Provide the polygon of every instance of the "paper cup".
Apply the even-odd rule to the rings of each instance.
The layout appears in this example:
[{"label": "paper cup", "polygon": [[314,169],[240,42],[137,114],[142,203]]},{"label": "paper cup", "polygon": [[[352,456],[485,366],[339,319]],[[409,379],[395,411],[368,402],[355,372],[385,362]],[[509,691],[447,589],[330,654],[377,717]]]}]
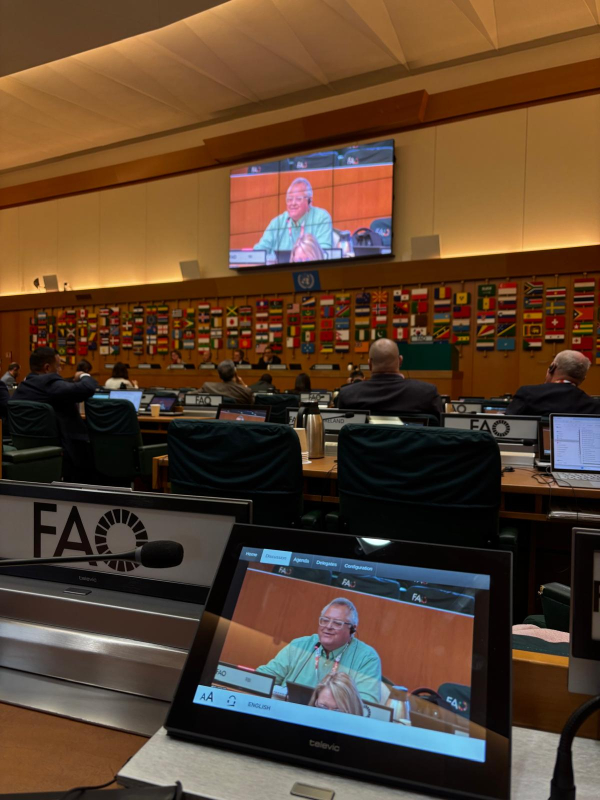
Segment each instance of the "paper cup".
[{"label": "paper cup", "polygon": [[306,430],[303,428],[294,428],[298,436],[300,441],[301,449],[302,453],[306,453],[308,450],[306,434]]},{"label": "paper cup", "polygon": [[150,408],[152,418],[153,417],[158,417],[160,416],[161,408],[159,404],[152,404]]}]

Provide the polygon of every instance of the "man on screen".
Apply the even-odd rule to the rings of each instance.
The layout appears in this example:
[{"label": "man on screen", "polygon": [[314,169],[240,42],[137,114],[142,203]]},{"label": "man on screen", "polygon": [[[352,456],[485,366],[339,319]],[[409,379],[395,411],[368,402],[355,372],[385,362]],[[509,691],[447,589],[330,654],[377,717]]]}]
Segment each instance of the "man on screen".
[{"label": "man on screen", "polygon": [[259,242],[254,246],[254,250],[267,250],[267,261],[271,263],[277,262],[277,256],[276,251],[292,251],[298,239],[306,234],[311,234],[322,249],[331,249],[333,232],[331,215],[324,209],[313,206],[313,190],[309,181],[304,178],[296,178],[289,186],[286,195],[286,202],[287,210],[271,220]]},{"label": "man on screen", "polygon": [[381,661],[374,648],[358,640],[355,635],[358,627],[358,612],[351,600],[341,597],[333,600],[322,611],[319,617],[317,633],[294,639],[287,645],[266,665],[258,667],[257,671],[274,677],[276,685],[285,686],[288,681],[315,688],[327,675],[345,672],[351,677],[361,698],[366,701],[379,703],[381,688]]}]

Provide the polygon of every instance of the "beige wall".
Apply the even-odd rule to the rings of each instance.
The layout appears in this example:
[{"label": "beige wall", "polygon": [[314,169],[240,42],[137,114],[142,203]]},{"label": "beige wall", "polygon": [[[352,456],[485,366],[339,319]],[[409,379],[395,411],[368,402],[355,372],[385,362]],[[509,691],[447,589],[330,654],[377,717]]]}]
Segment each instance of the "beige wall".
[{"label": "beige wall", "polygon": [[[396,138],[394,247],[397,261],[410,259],[410,237],[439,233],[443,257],[600,243],[600,94],[401,133]],[[60,283],[68,281],[72,289],[180,280],[179,260],[199,259],[202,278],[227,274],[228,226],[228,168],[224,168],[0,211],[0,295],[31,292],[33,278],[57,271]]]}]

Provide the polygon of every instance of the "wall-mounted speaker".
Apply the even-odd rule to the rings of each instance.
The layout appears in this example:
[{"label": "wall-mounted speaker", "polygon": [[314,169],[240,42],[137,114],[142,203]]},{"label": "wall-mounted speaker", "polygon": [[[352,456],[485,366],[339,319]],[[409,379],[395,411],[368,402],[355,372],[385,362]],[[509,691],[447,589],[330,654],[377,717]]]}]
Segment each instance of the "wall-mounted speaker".
[{"label": "wall-mounted speaker", "polygon": [[434,235],[413,237],[411,239],[411,260],[422,260],[440,258],[440,240],[439,235],[435,234]]},{"label": "wall-mounted speaker", "polygon": [[52,291],[58,291],[58,280],[57,275],[47,275],[43,277],[44,288],[47,292]]},{"label": "wall-mounted speaker", "polygon": [[192,260],[186,261],[179,262],[182,276],[182,280],[194,280],[200,278],[200,271],[199,262],[196,260]]}]

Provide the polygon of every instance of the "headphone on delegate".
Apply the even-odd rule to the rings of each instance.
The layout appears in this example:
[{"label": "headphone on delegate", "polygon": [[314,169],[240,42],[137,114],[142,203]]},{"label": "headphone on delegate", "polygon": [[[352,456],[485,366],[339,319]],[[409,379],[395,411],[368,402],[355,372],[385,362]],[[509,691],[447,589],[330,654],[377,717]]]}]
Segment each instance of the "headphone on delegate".
[{"label": "headphone on delegate", "polygon": [[352,625],[351,624],[349,631],[350,629],[350,635],[353,636],[357,629],[356,626]]},{"label": "headphone on delegate", "polygon": [[550,366],[548,368],[548,373],[552,375],[555,371],[557,367],[556,363],[554,362],[552,362]]}]

